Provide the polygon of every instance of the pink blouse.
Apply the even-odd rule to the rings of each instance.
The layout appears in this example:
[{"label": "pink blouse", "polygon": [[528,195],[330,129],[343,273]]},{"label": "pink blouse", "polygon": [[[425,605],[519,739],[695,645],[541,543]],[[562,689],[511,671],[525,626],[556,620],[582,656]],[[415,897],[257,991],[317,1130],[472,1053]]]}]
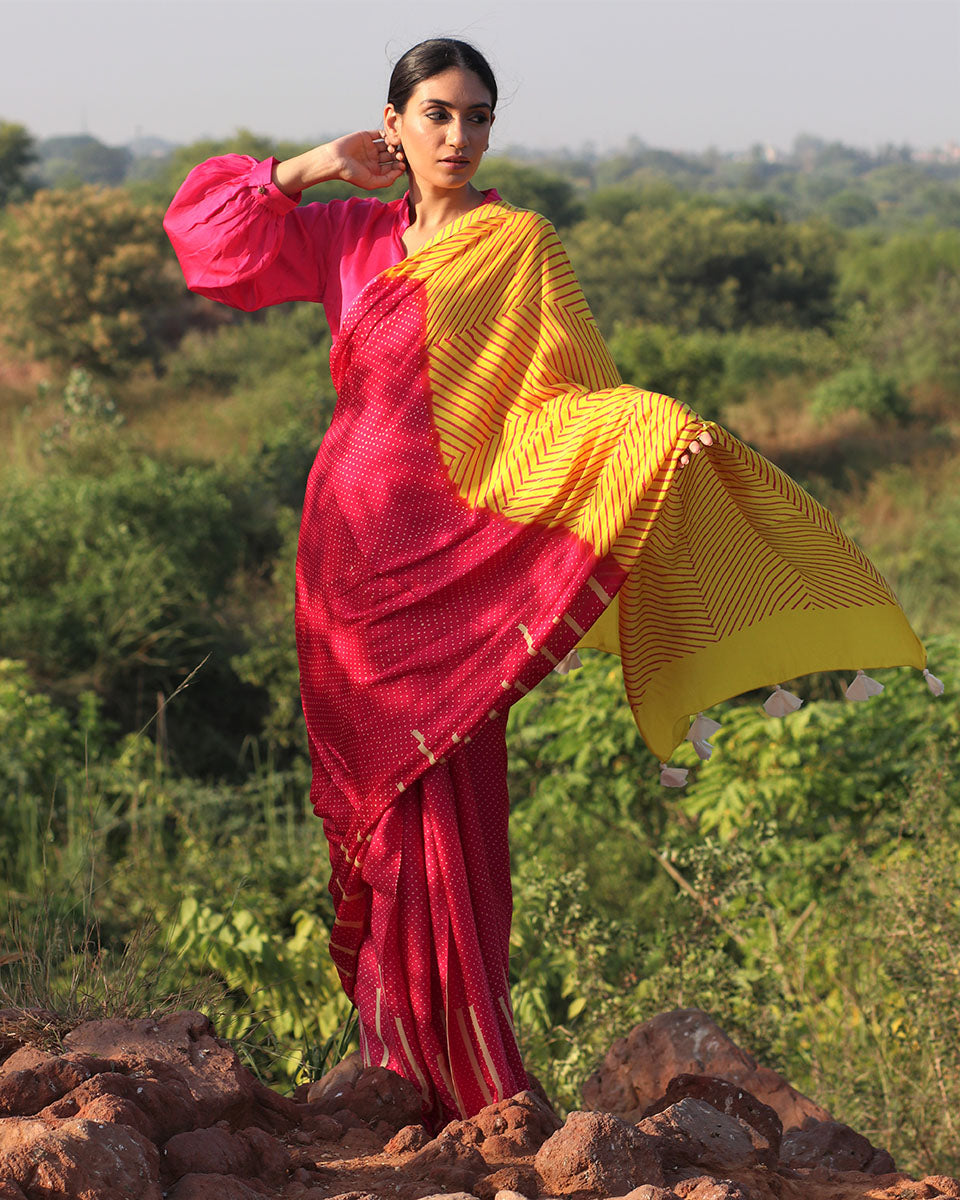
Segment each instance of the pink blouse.
[{"label": "pink blouse", "polygon": [[[322,302],[334,338],[338,335],[342,313],[370,280],[406,256],[401,237],[410,224],[408,194],[387,203],[368,195],[298,206],[300,196],[288,197],[270,181],[275,158],[258,162],[249,156],[232,154],[208,160],[193,169],[177,192],[165,216],[164,227],[173,245],[190,290],[247,312],[288,301]],[[493,189],[485,193],[490,200],[500,200]]]}]

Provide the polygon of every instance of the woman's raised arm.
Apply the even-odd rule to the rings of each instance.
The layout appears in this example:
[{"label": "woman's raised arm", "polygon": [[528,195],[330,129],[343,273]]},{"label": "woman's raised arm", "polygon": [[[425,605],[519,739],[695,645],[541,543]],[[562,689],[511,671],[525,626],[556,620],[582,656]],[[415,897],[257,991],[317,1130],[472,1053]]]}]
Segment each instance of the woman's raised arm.
[{"label": "woman's raised arm", "polygon": [[399,177],[403,169],[376,131],[358,131],[280,163],[271,158],[261,162],[244,155],[230,154],[210,159],[193,169],[176,194],[163,220],[190,290],[246,311],[295,300],[322,301],[332,252],[335,248],[343,205],[313,204],[298,208],[301,189],[329,180],[345,180],[364,190],[387,187]]},{"label": "woman's raised arm", "polygon": [[277,164],[273,170],[273,182],[286,195],[293,196],[314,185],[333,180],[341,180],[366,190],[388,187],[402,174],[404,168],[387,145],[382,130],[369,130],[352,133]]}]

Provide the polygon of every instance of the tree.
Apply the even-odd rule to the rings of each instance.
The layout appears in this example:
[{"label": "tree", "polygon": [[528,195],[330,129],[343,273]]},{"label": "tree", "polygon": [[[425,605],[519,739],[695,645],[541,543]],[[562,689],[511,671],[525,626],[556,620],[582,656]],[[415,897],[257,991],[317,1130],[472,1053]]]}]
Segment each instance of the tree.
[{"label": "tree", "polygon": [[133,156],[127,147],[110,147],[88,133],[47,138],[39,144],[38,153],[44,180],[52,186],[71,186],[78,183],[117,185],[124,181]]},{"label": "tree", "polygon": [[534,167],[519,164],[503,158],[486,159],[478,172],[476,186],[483,188],[494,186],[504,199],[520,208],[529,208],[545,216],[559,229],[564,229],[583,217],[583,206],[576,200],[573,185],[567,180]]},{"label": "tree", "polygon": [[26,171],[36,159],[32,138],[24,126],[12,122],[0,121],[0,206],[26,198],[31,188],[26,177]]},{"label": "tree", "polygon": [[837,233],[822,225],[787,223],[769,209],[743,211],[694,199],[665,208],[648,208],[626,213],[618,225],[602,220],[578,224],[565,238],[566,247],[602,330],[609,333],[617,320],[631,323],[639,319],[673,327],[685,333],[700,329],[724,331],[765,324],[806,329],[826,323],[832,317]]},{"label": "tree", "polygon": [[182,331],[192,301],[184,289],[161,225],[161,209],[138,206],[125,191],[83,186],[72,192],[53,190],[40,192],[30,202],[10,208],[8,226],[0,234],[0,314],[9,340],[37,358],[119,375],[139,360],[157,359],[162,341],[175,339]]}]

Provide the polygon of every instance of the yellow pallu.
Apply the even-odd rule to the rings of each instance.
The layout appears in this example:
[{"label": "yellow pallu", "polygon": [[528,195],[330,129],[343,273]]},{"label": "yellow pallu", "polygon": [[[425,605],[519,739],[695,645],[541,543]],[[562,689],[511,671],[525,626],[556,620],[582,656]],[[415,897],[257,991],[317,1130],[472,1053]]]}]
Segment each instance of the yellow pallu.
[{"label": "yellow pallu", "polygon": [[[925,652],[885,580],[824,507],[776,467],[724,429],[668,397],[622,384],[557,235],[548,221],[533,213],[490,203],[475,210],[384,276],[417,283],[424,293],[425,349],[437,448],[456,491],[472,509],[488,509],[511,521],[562,528],[591,547],[598,561],[610,557],[627,573],[619,594],[579,643],[621,655],[627,697],[645,743],[663,761],[687,735],[690,715],[743,692],[827,669],[925,665]],[[678,459],[694,437],[706,428],[715,442],[681,470]]]}]

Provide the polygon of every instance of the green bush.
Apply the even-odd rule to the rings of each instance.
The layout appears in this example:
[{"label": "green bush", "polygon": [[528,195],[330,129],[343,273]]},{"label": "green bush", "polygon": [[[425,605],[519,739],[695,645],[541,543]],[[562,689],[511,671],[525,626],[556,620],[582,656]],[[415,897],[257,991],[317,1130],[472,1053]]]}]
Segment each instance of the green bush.
[{"label": "green bush", "polygon": [[329,338],[322,310],[317,305],[291,304],[271,308],[264,313],[240,315],[213,331],[191,331],[183,340],[177,351],[167,362],[167,384],[175,389],[226,392],[238,386],[257,387],[294,367],[301,376],[301,390],[320,375],[328,375]]},{"label": "green bush", "polygon": [[871,364],[862,362],[853,365],[837,373],[817,386],[813,395],[812,411],[817,418],[824,422],[838,413],[857,412],[873,421],[889,421],[904,422],[910,415],[910,403],[892,376],[877,371]]},{"label": "green bush", "polygon": [[[238,632],[223,619],[233,583],[241,570],[255,568],[276,550],[275,514],[254,480],[243,484],[222,470],[129,457],[105,478],[53,472],[39,484],[12,488],[0,496],[0,601],[5,615],[0,634],[0,654],[23,657],[34,673],[66,698],[91,689],[102,698],[108,713],[125,730],[139,728],[156,710],[159,696],[169,696],[207,656],[211,657],[167,728],[181,760],[205,771],[222,770],[235,758],[241,738],[257,728],[262,702],[258,694],[241,684],[229,667],[229,658],[240,649]],[[203,715],[198,727],[191,724],[194,715]]]},{"label": "green bush", "polygon": [[668,326],[650,324],[618,325],[607,344],[625,382],[678,398],[708,419],[721,419],[726,406],[743,400],[749,390],[763,385],[774,379],[795,375],[803,377],[820,376],[836,365],[840,352],[834,340],[823,330],[798,330],[769,327],[748,328],[728,333],[701,331],[684,334]]},{"label": "green bush", "polygon": [[722,390],[725,365],[723,335],[706,332],[684,335],[662,325],[638,325],[630,327],[619,326],[607,344],[624,381],[639,387],[678,398],[709,420],[720,416],[719,398]]},{"label": "green bush", "polygon": [[162,229],[160,208],[139,208],[125,190],[83,186],[70,191],[42,190],[29,202],[8,208],[0,239],[0,310],[7,338],[37,359],[123,376],[137,361],[159,362],[161,347],[177,340],[193,312],[193,299],[181,286],[174,259]]},{"label": "green bush", "polygon": [[732,207],[689,201],[666,208],[650,208],[626,213],[616,224],[603,220],[584,221],[573,227],[565,237],[567,249],[601,329],[608,335],[618,320],[628,323],[640,320],[670,326],[682,332],[735,330],[754,325],[777,325],[801,329],[828,325],[834,316],[835,260],[839,235],[825,226],[785,222],[766,213],[741,215]]}]

